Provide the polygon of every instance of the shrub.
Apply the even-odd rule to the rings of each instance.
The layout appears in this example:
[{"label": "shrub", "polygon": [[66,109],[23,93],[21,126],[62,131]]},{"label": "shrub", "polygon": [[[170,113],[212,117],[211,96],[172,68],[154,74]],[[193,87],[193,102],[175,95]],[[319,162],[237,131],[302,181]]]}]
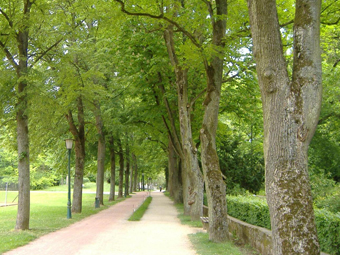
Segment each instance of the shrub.
[{"label": "shrub", "polygon": [[325,209],[315,209],[315,218],[318,235],[321,249],[325,252],[332,254],[340,255],[340,213],[335,214],[330,212]]},{"label": "shrub", "polygon": [[270,223],[270,219],[269,210],[265,198],[238,196],[235,197],[231,196],[227,196],[228,214],[233,217],[237,218],[250,224],[262,227],[269,229],[271,228]]},{"label": "shrub", "polygon": [[[270,223],[270,219],[268,207],[265,199],[263,198],[248,196],[227,196],[228,212],[229,215],[236,218],[246,222],[250,224],[271,229]],[[325,209],[315,209],[315,218],[319,241],[322,252],[323,251],[333,255],[340,255],[340,213],[333,213]]]}]

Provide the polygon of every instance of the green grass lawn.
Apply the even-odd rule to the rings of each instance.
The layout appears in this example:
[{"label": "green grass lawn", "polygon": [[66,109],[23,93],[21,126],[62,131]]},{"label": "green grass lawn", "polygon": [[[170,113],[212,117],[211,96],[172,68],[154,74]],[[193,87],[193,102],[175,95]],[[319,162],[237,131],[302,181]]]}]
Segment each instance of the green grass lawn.
[{"label": "green grass lawn", "polygon": [[[109,195],[104,195],[104,206],[94,209],[95,194],[83,194],[83,209],[81,214],[72,214],[72,219],[67,219],[67,193],[51,192],[31,192],[30,230],[24,231],[18,231],[14,230],[16,221],[17,210],[17,206],[0,207],[0,254],[11,249],[24,245],[40,236],[67,226],[88,216],[96,213],[118,202],[116,201],[108,202]],[[12,201],[18,193],[16,192],[8,192],[7,202]],[[0,191],[0,203],[3,203],[5,195],[5,191]]]},{"label": "green grass lawn", "polygon": [[[88,182],[84,184],[83,191],[86,192],[96,192],[96,183],[90,182]],[[46,189],[43,191],[66,191],[68,190],[68,186],[66,185],[62,185],[58,186],[53,186]],[[104,192],[110,192],[110,184],[106,182],[104,182]],[[1,199],[0,201],[1,203]],[[117,186],[116,187],[117,189]]]}]

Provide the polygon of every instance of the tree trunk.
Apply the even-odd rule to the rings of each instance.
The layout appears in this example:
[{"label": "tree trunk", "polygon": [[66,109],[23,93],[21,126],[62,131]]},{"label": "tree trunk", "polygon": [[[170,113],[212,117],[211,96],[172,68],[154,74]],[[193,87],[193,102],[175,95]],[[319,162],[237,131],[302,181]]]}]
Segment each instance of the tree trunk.
[{"label": "tree trunk", "polygon": [[134,173],[133,191],[135,192],[137,191],[138,175],[138,171],[137,158],[135,154],[133,152],[132,157],[134,171],[133,169]]},{"label": "tree trunk", "polygon": [[203,179],[201,171],[199,167],[197,155],[197,150],[193,142],[190,117],[191,109],[190,103],[188,101],[188,88],[187,69],[183,69],[179,64],[175,51],[173,36],[173,27],[169,26],[165,31],[164,36],[170,60],[175,69],[176,80],[178,99],[178,104],[180,127],[180,131],[182,143],[183,156],[182,160],[183,164],[182,173],[183,189],[184,211],[185,214],[190,214],[192,220],[198,220],[203,213]]},{"label": "tree trunk", "polygon": [[169,140],[169,146],[168,150],[169,152],[168,159],[169,157],[168,164],[169,177],[168,188],[171,196],[174,200],[174,203],[183,203],[183,189],[182,185],[181,166],[181,161],[174,149],[170,139]]},{"label": "tree trunk", "polygon": [[18,156],[18,168],[19,172],[18,185],[18,209],[15,229],[24,230],[29,229],[30,207],[30,174],[29,151],[28,121],[28,118],[24,111],[25,107],[27,104],[27,99],[24,90],[26,85],[21,82],[19,85],[19,109],[17,112],[17,134]]},{"label": "tree trunk", "polygon": [[82,209],[82,192],[83,178],[85,162],[85,131],[84,110],[83,103],[81,97],[77,98],[78,118],[78,129],[76,126],[73,119],[72,112],[70,111],[65,116],[68,122],[70,127],[70,131],[74,137],[75,143],[75,157],[76,155],[75,164],[74,188],[73,197],[72,212],[77,213],[81,213]]},{"label": "tree trunk", "polygon": [[129,150],[128,137],[127,135],[126,148],[126,162],[125,179],[125,191],[124,193],[126,198],[129,194],[129,188],[130,172],[130,167]]},{"label": "tree trunk", "polygon": [[264,120],[264,150],[266,170],[266,187],[267,199],[270,212],[273,238],[273,255],[290,254],[320,254],[318,239],[315,226],[313,204],[308,173],[307,150],[315,131],[319,115],[321,103],[321,61],[319,40],[320,12],[321,0],[310,1],[302,0],[297,0],[294,27],[294,59],[292,81],[289,77],[282,49],[280,29],[277,13],[275,0],[249,0],[248,4],[254,48],[254,54],[257,64],[257,73],[262,96]]},{"label": "tree trunk", "polygon": [[132,155],[129,155],[130,169],[130,178],[129,193],[131,194],[133,192],[133,188],[134,174],[134,163],[132,157]]},{"label": "tree trunk", "polygon": [[110,153],[110,163],[111,169],[110,167],[111,172],[110,183],[110,190],[109,201],[114,201],[115,199],[115,172],[116,168],[115,163],[115,156],[114,140],[113,136],[111,136],[109,141],[110,145],[109,147]]},{"label": "tree trunk", "polygon": [[[223,69],[223,49],[225,45],[226,20],[227,10],[227,1],[223,0],[216,0],[216,13],[212,13],[212,8],[210,8],[212,19],[213,34],[212,43],[215,49],[209,62],[206,60],[204,61],[207,78],[207,92],[205,100],[203,104],[205,108],[204,116],[200,133],[202,168],[203,170],[209,210],[209,239],[215,242],[222,242],[228,239],[227,211],[226,198],[226,187],[220,167],[216,149],[216,134],[218,119],[219,105],[222,81]],[[219,18],[224,16],[224,18]]]},{"label": "tree trunk", "polygon": [[106,148],[104,131],[104,127],[101,115],[101,112],[99,103],[95,103],[95,108],[96,106],[95,112],[96,126],[98,138],[97,162],[97,168],[96,189],[96,197],[99,198],[100,205],[104,205],[103,197],[104,187],[104,182],[105,164],[105,160]]},{"label": "tree trunk", "polygon": [[123,196],[123,188],[124,170],[124,155],[122,146],[121,141],[122,140],[118,139],[118,144],[119,150],[118,154],[119,158],[119,167],[120,165],[119,174],[119,185],[118,198],[124,197]]},{"label": "tree trunk", "polygon": [[[5,51],[8,60],[12,63],[13,67],[16,71],[18,80],[22,79],[18,85],[18,101],[16,106],[17,110],[16,116],[17,126],[17,135],[18,157],[18,170],[19,174],[18,181],[18,208],[15,229],[21,230],[25,230],[29,229],[30,211],[30,172],[29,149],[28,117],[26,112],[28,104],[27,93],[26,95],[27,83],[25,77],[28,71],[28,54],[29,28],[27,23],[24,22],[17,34],[17,44],[19,52],[18,60],[19,60],[18,66],[11,58],[10,53]],[[32,3],[29,1],[24,1],[24,5],[23,14],[28,21],[29,19]],[[4,45],[3,48],[5,50]]]}]

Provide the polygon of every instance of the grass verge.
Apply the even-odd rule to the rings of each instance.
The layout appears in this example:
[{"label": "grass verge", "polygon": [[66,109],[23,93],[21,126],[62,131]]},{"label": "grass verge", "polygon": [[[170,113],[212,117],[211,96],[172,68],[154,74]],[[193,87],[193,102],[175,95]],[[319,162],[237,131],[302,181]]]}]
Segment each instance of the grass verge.
[{"label": "grass verge", "polygon": [[[31,192],[30,230],[22,231],[18,231],[14,230],[16,221],[17,211],[17,206],[0,207],[0,255],[4,252],[26,244],[35,239],[50,232],[52,232],[67,226],[73,223],[107,208],[112,205],[124,200],[125,198],[110,202],[105,202],[105,205],[98,208],[94,208],[95,194],[83,194],[83,208],[81,214],[72,214],[72,219],[67,219],[67,193],[51,192]],[[104,195],[104,201],[108,200],[109,195]],[[9,196],[14,196],[14,193]]]},{"label": "grass verge", "polygon": [[150,196],[148,197],[147,197],[143,203],[132,215],[128,220],[131,221],[139,221],[143,216],[148,207],[152,200],[152,197]]},{"label": "grass verge", "polygon": [[[202,231],[195,234],[190,234],[188,235],[191,242],[198,255],[217,255],[221,254],[240,255],[256,255],[259,253],[247,245],[244,246],[235,244],[232,240],[222,243],[216,243],[209,240],[209,234],[202,230]],[[189,215],[184,215],[184,209],[183,204],[174,204],[178,212],[179,212],[178,217],[182,224],[188,225],[192,227],[202,228],[202,221],[192,221]],[[169,194],[165,191],[165,195],[169,196]]]}]

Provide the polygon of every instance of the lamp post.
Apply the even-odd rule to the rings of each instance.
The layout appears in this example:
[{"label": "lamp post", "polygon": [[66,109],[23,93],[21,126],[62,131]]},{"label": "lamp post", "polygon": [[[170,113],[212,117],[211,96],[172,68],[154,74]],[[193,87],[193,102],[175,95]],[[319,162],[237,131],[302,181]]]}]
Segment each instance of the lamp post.
[{"label": "lamp post", "polygon": [[70,161],[71,151],[73,143],[73,140],[71,139],[67,139],[65,140],[67,151],[68,149],[68,195],[67,212],[67,219],[71,219],[72,218],[71,211],[71,185],[70,168]]},{"label": "lamp post", "polygon": [[144,191],[145,190],[144,185],[144,173],[142,173],[142,190]]}]

